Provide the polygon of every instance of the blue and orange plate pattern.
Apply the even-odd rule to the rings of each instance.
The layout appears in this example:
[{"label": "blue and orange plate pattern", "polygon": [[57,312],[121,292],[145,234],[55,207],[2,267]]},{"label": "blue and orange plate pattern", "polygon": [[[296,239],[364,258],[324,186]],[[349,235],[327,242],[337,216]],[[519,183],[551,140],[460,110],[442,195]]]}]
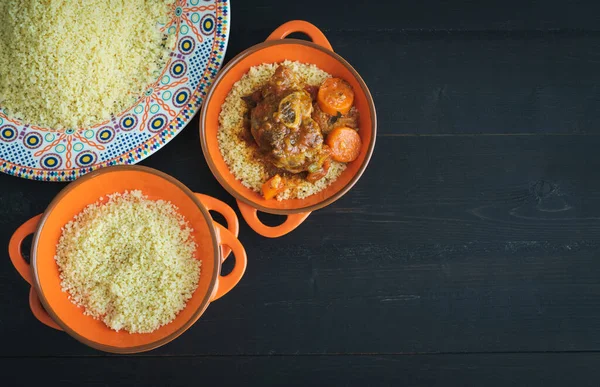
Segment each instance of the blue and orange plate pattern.
[{"label": "blue and orange plate pattern", "polygon": [[134,105],[107,121],[87,128],[56,130],[27,124],[5,114],[0,107],[0,171],[23,178],[42,181],[70,181],[99,168],[115,165],[134,164],[144,159],[165,145],[187,125],[199,108],[224,59],[229,34],[230,8],[229,0],[176,0],[171,7],[169,21],[161,28],[167,33],[177,36],[176,44],[163,71]]}]

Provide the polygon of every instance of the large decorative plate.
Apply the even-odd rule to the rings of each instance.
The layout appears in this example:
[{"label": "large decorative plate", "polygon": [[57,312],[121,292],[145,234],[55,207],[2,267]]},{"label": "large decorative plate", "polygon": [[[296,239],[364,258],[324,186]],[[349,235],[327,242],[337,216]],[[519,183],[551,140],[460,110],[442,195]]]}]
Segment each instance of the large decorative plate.
[{"label": "large decorative plate", "polygon": [[113,116],[110,120],[87,128],[56,130],[34,126],[7,116],[0,108],[0,171],[23,178],[45,181],[70,181],[101,167],[122,164],[135,164],[155,152],[167,143],[184,128],[198,110],[223,61],[229,34],[230,7],[229,0],[176,0],[170,12],[170,19],[163,27],[168,33],[177,35],[177,42],[167,64],[157,80],[135,104],[117,116]]}]

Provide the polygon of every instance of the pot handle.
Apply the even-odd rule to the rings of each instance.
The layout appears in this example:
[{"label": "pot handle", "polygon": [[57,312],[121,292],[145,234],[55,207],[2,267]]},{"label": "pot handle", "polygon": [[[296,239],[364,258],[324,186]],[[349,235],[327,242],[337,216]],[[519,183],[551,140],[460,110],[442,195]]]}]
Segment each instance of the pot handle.
[{"label": "pot handle", "polygon": [[29,295],[29,302],[30,308],[33,314],[39,321],[48,326],[57,330],[64,330],[54,321],[43,307],[33,287],[31,287]]},{"label": "pot handle", "polygon": [[[239,220],[233,209],[225,203],[219,200],[207,195],[196,193],[194,194],[209,211],[216,211],[224,217],[227,223],[227,229],[237,238],[239,234]],[[231,248],[222,244],[221,249],[222,262],[228,257],[231,252]]]},{"label": "pot handle", "polygon": [[271,238],[276,238],[288,234],[299,226],[309,216],[311,212],[307,212],[287,215],[287,219],[281,225],[272,227],[266,225],[259,220],[257,214],[258,210],[255,208],[241,201],[237,200],[238,206],[243,217],[251,228],[260,235]]},{"label": "pot handle", "polygon": [[333,48],[321,30],[314,25],[306,21],[300,20],[294,20],[285,23],[272,32],[266,40],[269,41],[283,39],[292,33],[297,32],[303,33],[309,36],[314,43],[323,47],[333,52]]},{"label": "pot handle", "polygon": [[224,276],[219,275],[219,278],[217,288],[212,297],[211,301],[214,301],[226,294],[236,286],[243,276],[247,266],[247,257],[245,249],[237,238],[229,231],[218,223],[212,222],[217,230],[217,237],[219,245],[221,246],[225,245],[231,248],[236,260],[234,268],[228,275]]},{"label": "pot handle", "polygon": [[9,256],[15,268],[19,273],[31,286],[33,283],[30,266],[26,261],[22,254],[21,246],[23,241],[28,235],[33,234],[36,230],[42,215],[42,213],[30,219],[21,225],[13,234],[9,242]]}]

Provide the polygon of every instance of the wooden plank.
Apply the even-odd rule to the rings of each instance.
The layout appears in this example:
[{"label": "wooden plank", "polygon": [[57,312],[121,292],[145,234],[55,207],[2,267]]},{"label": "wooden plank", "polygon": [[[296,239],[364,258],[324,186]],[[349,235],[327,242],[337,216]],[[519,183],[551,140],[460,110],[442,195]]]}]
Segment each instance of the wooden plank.
[{"label": "wooden plank", "polygon": [[[379,132],[383,134],[530,133],[600,133],[600,73],[597,69],[600,58],[600,35],[595,33],[487,32],[403,32],[385,31],[370,33],[359,31],[342,32],[328,31],[327,35],[335,50],[351,63],[365,80],[375,99],[379,122]],[[270,31],[234,34],[230,42],[229,57],[265,39]]]},{"label": "wooden plank", "polygon": [[[274,241],[257,236],[242,221],[241,238],[249,253],[249,265],[245,278],[233,292],[210,306],[204,317],[182,337],[152,354],[185,354],[189,355],[354,353],[534,351],[579,351],[600,349],[599,283],[598,236],[600,229],[600,180],[592,178],[600,168],[597,152],[599,136],[494,136],[406,137],[381,137],[371,166],[353,191],[332,206],[314,213],[296,232]],[[0,330],[6,334],[0,355],[76,355],[94,353],[63,334],[42,326],[33,319],[26,305],[27,287],[8,263],[0,271],[0,290],[6,318],[0,319]],[[187,183],[193,190],[208,193],[233,203],[207,170],[197,145],[197,133],[188,129],[165,150],[151,157],[144,164],[157,167]],[[4,245],[19,223],[39,212],[59,186],[0,176],[0,200],[7,216],[0,218],[0,236]]]},{"label": "wooden plank", "polygon": [[[141,358],[137,357],[51,358],[12,358],[2,359],[4,379],[11,385],[36,386],[49,381],[60,382],[61,386],[169,386],[174,387],[215,382],[227,386],[301,386],[316,385],[353,386],[478,386],[503,387],[508,385],[531,386],[597,386],[600,375],[597,365],[600,361],[600,355],[596,353],[568,354],[553,354],[433,355],[377,356],[341,356],[193,357],[161,357]],[[29,371],[25,376],[24,369]]]},{"label": "wooden plank", "polygon": [[329,30],[361,31],[380,30],[539,30],[578,29],[599,30],[598,3],[592,0],[572,0],[560,2],[536,1],[526,3],[515,0],[489,0],[481,3],[469,0],[424,0],[416,2],[407,0],[381,0],[376,2],[360,1],[349,2],[341,0],[292,2],[284,4],[266,0],[259,0],[250,2],[233,2],[232,7],[234,32],[242,33],[262,28],[266,25],[278,25],[293,19],[309,20]]}]

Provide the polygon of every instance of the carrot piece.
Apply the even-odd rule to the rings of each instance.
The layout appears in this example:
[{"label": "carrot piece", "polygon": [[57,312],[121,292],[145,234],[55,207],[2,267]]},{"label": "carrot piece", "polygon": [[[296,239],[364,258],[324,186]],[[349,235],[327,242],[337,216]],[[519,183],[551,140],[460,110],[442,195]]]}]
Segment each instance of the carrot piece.
[{"label": "carrot piece", "polygon": [[351,108],[354,101],[354,93],[351,86],[345,81],[339,78],[327,78],[320,87],[317,95],[317,99],[319,106],[323,112],[333,116],[340,114],[347,114]]},{"label": "carrot piece", "polygon": [[360,137],[356,130],[348,127],[338,127],[329,133],[326,140],[327,144],[330,148],[331,156],[335,161],[342,162],[351,162],[357,159],[360,153],[362,142]]},{"label": "carrot piece", "polygon": [[287,187],[284,179],[278,174],[277,174],[265,182],[262,186],[262,191],[263,197],[267,200],[274,198],[278,194],[284,191]]}]

